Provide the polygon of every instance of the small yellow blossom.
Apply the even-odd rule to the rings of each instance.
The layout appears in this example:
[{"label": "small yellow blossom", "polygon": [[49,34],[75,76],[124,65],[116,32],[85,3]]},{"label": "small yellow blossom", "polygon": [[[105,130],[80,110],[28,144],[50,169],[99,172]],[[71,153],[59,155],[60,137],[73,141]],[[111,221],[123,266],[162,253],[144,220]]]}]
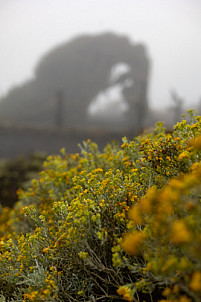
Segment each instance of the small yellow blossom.
[{"label": "small yellow blossom", "polygon": [[183,297],[182,295],[178,301],[179,302],[192,302],[192,299],[188,298],[187,297],[183,295]]},{"label": "small yellow blossom", "polygon": [[123,296],[124,300],[131,302],[133,301],[132,293],[131,289],[126,286],[120,286],[118,290],[117,289],[117,293],[121,296]]},{"label": "small yellow blossom", "polygon": [[143,220],[140,206],[141,205],[137,204],[136,205],[132,207],[130,212],[129,215],[130,219],[136,224],[142,224],[143,222]]},{"label": "small yellow blossom", "polygon": [[199,271],[197,271],[193,274],[192,279],[190,284],[190,288],[194,291],[198,292],[200,291],[201,293],[201,272]]},{"label": "small yellow blossom", "polygon": [[54,268],[56,267],[52,266],[50,267],[50,271],[52,271],[56,269]]},{"label": "small yellow blossom", "polygon": [[170,288],[166,288],[163,292],[163,295],[166,296],[170,295],[171,291],[171,289]]},{"label": "small yellow blossom", "polygon": [[136,255],[140,254],[140,251],[143,243],[146,237],[145,233],[141,232],[138,232],[134,233],[130,233],[126,234],[123,240],[122,244],[122,248],[129,254]]},{"label": "small yellow blossom", "polygon": [[178,157],[179,160],[183,160],[182,159],[189,156],[189,152],[185,150],[185,151],[182,152]]},{"label": "small yellow blossom", "polygon": [[174,244],[177,245],[184,243],[188,243],[192,238],[191,233],[188,229],[184,221],[180,220],[178,220],[174,222],[172,226],[172,232],[171,239]]},{"label": "small yellow blossom", "polygon": [[199,166],[199,163],[197,162],[193,164],[190,168],[191,172],[192,171],[196,170]]},{"label": "small yellow blossom", "polygon": [[174,269],[175,265],[176,267],[177,262],[177,258],[173,256],[170,256],[168,260],[166,262],[162,268],[162,272],[163,272]]},{"label": "small yellow blossom", "polygon": [[88,257],[88,252],[82,252],[82,251],[78,253],[78,256],[82,259],[84,260],[85,259]]},{"label": "small yellow blossom", "polygon": [[42,292],[46,295],[49,295],[51,291],[49,290],[51,289],[46,289]]},{"label": "small yellow blossom", "polygon": [[201,136],[198,136],[198,137],[192,140],[191,141],[189,144],[192,148],[200,150],[198,149],[201,149]]},{"label": "small yellow blossom", "polygon": [[173,289],[173,293],[178,293],[179,291],[179,286],[178,285],[174,285]]}]

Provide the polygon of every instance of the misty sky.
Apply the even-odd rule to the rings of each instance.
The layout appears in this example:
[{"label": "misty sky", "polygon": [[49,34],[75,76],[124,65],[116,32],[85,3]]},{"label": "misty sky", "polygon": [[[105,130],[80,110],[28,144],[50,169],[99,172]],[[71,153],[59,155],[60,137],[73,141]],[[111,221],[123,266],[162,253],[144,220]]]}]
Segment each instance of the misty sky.
[{"label": "misty sky", "polygon": [[147,45],[148,56],[151,60],[151,73],[149,89],[149,95],[150,105],[155,108],[164,107],[174,104],[170,102],[170,90],[174,88],[189,106],[197,102],[201,97],[201,0],[0,0],[0,95],[5,94],[12,85],[16,85],[34,76],[34,69],[40,57],[53,47],[69,40],[75,36],[86,33],[97,33],[109,31],[128,35],[134,43],[142,42]]}]

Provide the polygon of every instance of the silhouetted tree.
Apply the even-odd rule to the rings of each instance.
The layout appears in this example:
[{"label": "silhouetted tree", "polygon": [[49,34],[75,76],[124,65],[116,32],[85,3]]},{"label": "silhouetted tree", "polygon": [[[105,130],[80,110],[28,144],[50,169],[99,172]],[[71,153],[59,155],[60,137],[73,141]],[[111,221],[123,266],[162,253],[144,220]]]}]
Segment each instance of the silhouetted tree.
[{"label": "silhouetted tree", "polygon": [[59,128],[63,126],[63,112],[64,100],[64,96],[61,90],[58,90],[56,94],[56,126]]},{"label": "silhouetted tree", "polygon": [[[87,116],[87,108],[94,97],[108,86],[108,75],[115,64],[122,62],[130,66],[129,78],[133,79],[133,85],[124,90],[124,94],[130,106],[130,109],[127,116],[127,126],[133,126],[141,122],[145,117],[147,109],[147,84],[149,76],[149,62],[144,45],[134,44],[125,36],[116,35],[112,33],[107,33],[98,35],[85,35],[76,38],[67,43],[61,45],[52,50],[41,58],[35,70],[35,79],[30,81],[10,91],[7,96],[2,99],[0,103],[0,117],[11,121],[20,122],[42,123],[51,125],[55,124],[55,107],[51,100],[59,88],[65,96],[65,103],[62,104],[62,110],[63,118],[59,118],[62,122],[64,126],[83,126],[88,123]],[[60,110],[60,105],[56,108]]]}]

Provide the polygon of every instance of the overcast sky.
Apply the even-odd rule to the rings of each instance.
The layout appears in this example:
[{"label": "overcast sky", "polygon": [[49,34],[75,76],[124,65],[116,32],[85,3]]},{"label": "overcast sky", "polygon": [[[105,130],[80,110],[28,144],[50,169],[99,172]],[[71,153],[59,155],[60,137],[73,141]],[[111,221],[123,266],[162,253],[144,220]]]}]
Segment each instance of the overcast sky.
[{"label": "overcast sky", "polygon": [[55,46],[71,39],[78,34],[89,33],[97,33],[109,31],[128,35],[133,42],[146,44],[149,57],[151,61],[151,73],[149,89],[149,97],[150,105],[155,108],[171,105],[170,94],[170,89],[176,89],[179,95],[190,105],[197,102],[201,97],[201,0],[0,0],[0,95],[5,94],[11,86],[19,84],[34,76],[34,69],[40,57]]}]

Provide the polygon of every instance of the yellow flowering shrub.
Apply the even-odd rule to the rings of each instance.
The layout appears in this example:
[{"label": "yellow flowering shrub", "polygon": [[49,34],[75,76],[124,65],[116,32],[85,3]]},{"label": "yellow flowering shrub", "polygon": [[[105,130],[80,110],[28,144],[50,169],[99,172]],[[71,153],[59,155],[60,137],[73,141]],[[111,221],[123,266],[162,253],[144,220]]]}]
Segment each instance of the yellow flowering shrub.
[{"label": "yellow flowering shrub", "polygon": [[[201,136],[197,136],[201,130],[196,124],[197,131],[194,136],[189,135],[188,143],[184,150],[177,156],[179,161],[185,158],[192,164],[184,175],[183,170],[179,175],[171,179],[165,187],[161,189],[153,185],[142,198],[130,208],[129,216],[131,221],[128,226],[129,232],[125,235],[122,243],[122,247],[127,253],[136,257],[140,253],[144,260],[144,275],[147,285],[150,284],[150,291],[153,290],[153,284],[158,288],[164,288],[163,297],[157,301],[201,301],[201,204],[200,200],[201,186],[201,165],[200,160],[201,140]],[[132,284],[133,288],[138,289],[138,280]],[[136,258],[131,259],[129,265],[135,265]],[[183,124],[187,127],[184,121],[175,127],[177,130]],[[195,129],[195,125],[192,125],[190,129]],[[197,157],[198,162],[194,162]]]},{"label": "yellow flowering shrub", "polygon": [[96,144],[89,141],[80,146],[80,154],[66,154],[64,149],[60,155],[49,156],[44,164],[44,169],[27,190],[18,190],[18,201],[12,210],[2,207],[0,217],[0,301],[42,301],[46,302],[79,301],[157,301],[200,301],[200,286],[201,274],[200,269],[201,223],[200,217],[201,171],[201,156],[199,135],[201,130],[201,117],[196,117],[190,112],[191,119],[177,124],[172,133],[167,133],[159,122],[153,134],[140,136],[130,141],[125,137],[121,146],[112,142],[100,153]]}]

